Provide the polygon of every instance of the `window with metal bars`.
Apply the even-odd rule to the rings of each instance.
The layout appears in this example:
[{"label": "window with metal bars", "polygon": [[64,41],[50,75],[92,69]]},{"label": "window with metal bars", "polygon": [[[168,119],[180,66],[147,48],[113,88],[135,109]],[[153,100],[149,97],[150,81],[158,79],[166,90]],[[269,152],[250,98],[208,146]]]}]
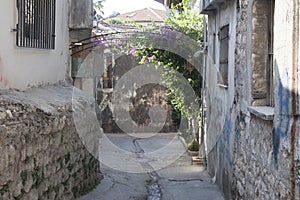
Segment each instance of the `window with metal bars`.
[{"label": "window with metal bars", "polygon": [[20,47],[36,48],[47,49],[55,49],[55,14],[56,0],[17,0],[17,9],[18,15],[17,32],[16,45]]}]

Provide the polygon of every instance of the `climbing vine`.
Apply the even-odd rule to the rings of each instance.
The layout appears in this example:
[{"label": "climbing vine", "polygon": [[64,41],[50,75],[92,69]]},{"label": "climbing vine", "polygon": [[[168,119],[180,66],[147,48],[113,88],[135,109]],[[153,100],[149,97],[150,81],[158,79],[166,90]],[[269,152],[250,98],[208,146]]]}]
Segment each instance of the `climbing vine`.
[{"label": "climbing vine", "polygon": [[[189,61],[171,52],[165,50],[149,48],[140,48],[135,50],[134,54],[139,58],[141,64],[152,62],[163,68],[163,73],[164,81],[170,89],[169,98],[169,102],[173,107],[173,119],[176,124],[179,125],[181,117],[183,117],[188,120],[196,116],[199,119],[200,110],[196,111],[192,109],[190,105],[186,103],[188,97],[184,96],[184,91],[182,91],[182,81],[186,81],[187,80],[195,92],[197,99],[194,101],[200,105],[201,95],[201,85],[202,79],[201,75],[189,62]],[[201,48],[203,43],[203,25],[201,16],[191,10],[189,0],[184,0],[174,6],[173,6],[170,12],[170,16],[165,21],[165,27],[163,27],[163,32],[167,35],[169,35],[176,31],[181,33],[193,39]],[[176,72],[180,73],[186,78],[183,80],[175,76]],[[170,41],[174,43],[179,41]],[[187,126],[187,131],[190,131]]]},{"label": "climbing vine", "polygon": [[[136,57],[140,64],[153,63],[163,71],[163,81],[169,89],[168,101],[173,107],[172,118],[176,125],[180,125],[182,118],[189,123],[185,129],[187,134],[191,135],[197,133],[197,131],[192,132],[190,125],[191,120],[195,120],[200,121],[200,109],[194,109],[196,104],[200,105],[202,79],[201,75],[198,71],[192,64],[189,59],[184,58],[179,55],[164,49],[154,48],[159,43],[163,43],[166,47],[181,48],[186,57],[193,59],[196,47],[198,51],[202,48],[203,40],[203,28],[202,17],[191,9],[189,0],[183,0],[181,3],[175,4],[171,8],[169,18],[168,16],[163,26],[153,23],[147,26],[135,26],[140,30],[134,33],[126,32],[122,32],[103,37],[98,37],[95,44],[104,48],[110,47],[114,47],[112,51],[121,51]],[[187,81],[195,93],[196,98],[192,99],[184,95],[185,90],[183,86]],[[122,20],[117,20],[113,22],[123,24],[136,25],[134,23]],[[186,38],[192,39],[192,46],[187,42]],[[176,76],[178,72],[185,78],[183,79]]]}]

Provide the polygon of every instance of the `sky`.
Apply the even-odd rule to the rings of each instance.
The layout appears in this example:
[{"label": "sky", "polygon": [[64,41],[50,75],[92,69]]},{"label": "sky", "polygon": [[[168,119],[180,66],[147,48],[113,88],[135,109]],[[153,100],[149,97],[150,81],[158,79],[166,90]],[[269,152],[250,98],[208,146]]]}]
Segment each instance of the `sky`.
[{"label": "sky", "polygon": [[[149,7],[162,10],[165,10],[164,6],[161,4],[153,0],[106,0],[103,2],[104,10],[104,17],[107,17],[115,11],[121,13],[121,14],[124,13]],[[96,1],[98,0],[94,0],[94,2]]]}]

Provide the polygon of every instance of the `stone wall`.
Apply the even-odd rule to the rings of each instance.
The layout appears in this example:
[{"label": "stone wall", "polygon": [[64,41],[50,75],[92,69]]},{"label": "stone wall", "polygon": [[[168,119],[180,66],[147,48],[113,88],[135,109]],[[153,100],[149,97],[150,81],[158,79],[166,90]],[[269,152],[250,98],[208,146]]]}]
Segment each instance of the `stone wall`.
[{"label": "stone wall", "polygon": [[252,115],[249,129],[246,131],[242,131],[239,140],[239,145],[235,153],[236,158],[233,164],[233,178],[234,182],[233,193],[234,199],[291,199],[289,178],[290,176],[289,168],[290,162],[286,162],[288,158],[289,147],[287,145],[282,151],[285,158],[284,161],[277,165],[275,165],[274,161],[272,137],[273,122],[263,120],[253,115]]},{"label": "stone wall", "polygon": [[267,70],[269,51],[269,41],[268,18],[269,12],[268,14],[268,9],[270,2],[265,0],[254,0],[252,7],[252,50],[251,48],[252,54],[252,85],[253,105],[257,106],[262,105],[266,105],[267,77]]},{"label": "stone wall", "polygon": [[[233,111],[237,114],[235,132],[235,144],[233,148],[232,189],[232,199],[296,199],[299,192],[296,188],[298,187],[298,161],[295,156],[299,151],[296,144],[299,136],[299,125],[292,127],[293,119],[292,115],[287,114],[289,108],[286,104],[291,95],[290,91],[286,88],[279,89],[280,93],[274,92],[274,100],[279,104],[274,107],[275,111],[274,120],[268,121],[251,114],[247,111],[247,107],[253,105],[265,105],[265,98],[255,99],[255,95],[259,94],[262,98],[261,91],[266,91],[265,66],[267,65],[266,60],[267,41],[261,42],[266,40],[262,33],[266,32],[266,13],[261,11],[266,10],[266,6],[267,1],[251,0],[242,0],[238,10],[235,59],[236,67],[235,74],[236,93],[235,97],[237,105]],[[275,76],[275,81],[282,81],[279,76]],[[277,28],[281,26],[277,23]]]},{"label": "stone wall", "polygon": [[[122,97],[127,96],[130,103],[129,109],[127,103],[121,103],[122,101],[118,103],[116,108],[112,103],[112,95],[115,88],[111,88],[111,90],[98,90],[97,98],[97,102],[100,106],[102,111],[101,116],[101,121],[102,127],[105,133],[123,133],[124,131],[119,127],[113,114],[113,110],[116,112],[129,112],[131,120],[127,117],[123,123],[130,124],[132,120],[137,126],[141,127],[141,131],[153,131],[147,128],[150,124],[154,127],[158,128],[161,127],[161,131],[160,129],[159,132],[173,132],[178,131],[172,119],[172,107],[168,103],[168,96],[167,98],[168,89],[161,85],[157,84],[150,84],[142,85],[136,88],[135,87],[136,83],[132,82],[128,80],[129,85],[134,87],[124,87],[124,92]],[[111,81],[113,86],[115,86],[119,80],[131,70],[138,66],[139,66],[138,61],[132,56],[124,55],[119,57],[115,61],[115,66],[112,67]],[[152,107],[159,106],[166,111],[166,117],[165,121],[153,122],[150,119],[150,111]],[[145,79],[150,75],[146,73],[141,73],[136,76],[139,77],[144,77]]]},{"label": "stone wall", "polygon": [[[79,134],[74,113],[74,108],[78,110],[79,106],[83,110],[86,108],[93,108],[93,101],[83,93],[69,86],[49,86],[47,87],[31,89],[25,92],[9,91],[11,92],[1,92],[0,101],[0,192],[0,199],[6,200],[11,199],[26,199],[30,200],[45,199],[73,199],[87,192],[97,185],[101,179],[100,169],[98,160],[87,149],[83,144],[82,137],[83,133]],[[87,142],[97,134],[98,128],[92,124],[86,124]],[[80,124],[81,131],[84,127],[84,124]],[[83,121],[85,116],[81,115]],[[73,94],[75,90],[77,95]]]},{"label": "stone wall", "polygon": [[[234,70],[234,85],[230,86],[222,94],[218,88],[213,65],[207,67],[208,71],[206,75],[209,89],[207,105],[207,122],[208,130],[206,139],[207,163],[208,169],[223,192],[226,199],[299,199],[300,190],[299,165],[300,152],[299,147],[299,116],[297,103],[299,86],[297,78],[299,74],[298,58],[299,34],[295,35],[299,29],[299,1],[295,0],[293,4],[285,1],[275,1],[274,24],[274,29],[273,80],[274,88],[268,88],[266,69],[272,62],[267,60],[273,56],[268,55],[268,50],[272,50],[269,36],[270,32],[268,24],[272,12],[271,1],[261,0],[245,0],[233,1],[224,1],[223,7],[227,7],[229,13],[236,13],[236,20],[232,20],[230,25],[236,26],[235,38],[231,35],[230,40],[235,41],[234,54],[235,61]],[[215,31],[214,27],[222,27],[222,18],[218,22],[221,5],[217,12],[208,12],[208,46],[208,55],[212,55],[213,51],[212,33]],[[261,107],[268,104],[268,89],[274,98],[275,107]],[[232,103],[227,99],[234,98]],[[234,89],[234,95],[229,93]],[[253,111],[250,106],[256,106]],[[214,92],[214,86],[218,92]]]}]

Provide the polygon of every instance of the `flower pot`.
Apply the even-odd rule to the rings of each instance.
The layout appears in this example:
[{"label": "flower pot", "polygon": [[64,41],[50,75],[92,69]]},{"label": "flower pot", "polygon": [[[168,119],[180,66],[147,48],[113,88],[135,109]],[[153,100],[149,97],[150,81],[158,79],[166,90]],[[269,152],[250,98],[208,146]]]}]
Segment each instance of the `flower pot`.
[{"label": "flower pot", "polygon": [[199,151],[197,151],[187,150],[188,154],[188,155],[193,156],[198,156],[199,155]]}]

